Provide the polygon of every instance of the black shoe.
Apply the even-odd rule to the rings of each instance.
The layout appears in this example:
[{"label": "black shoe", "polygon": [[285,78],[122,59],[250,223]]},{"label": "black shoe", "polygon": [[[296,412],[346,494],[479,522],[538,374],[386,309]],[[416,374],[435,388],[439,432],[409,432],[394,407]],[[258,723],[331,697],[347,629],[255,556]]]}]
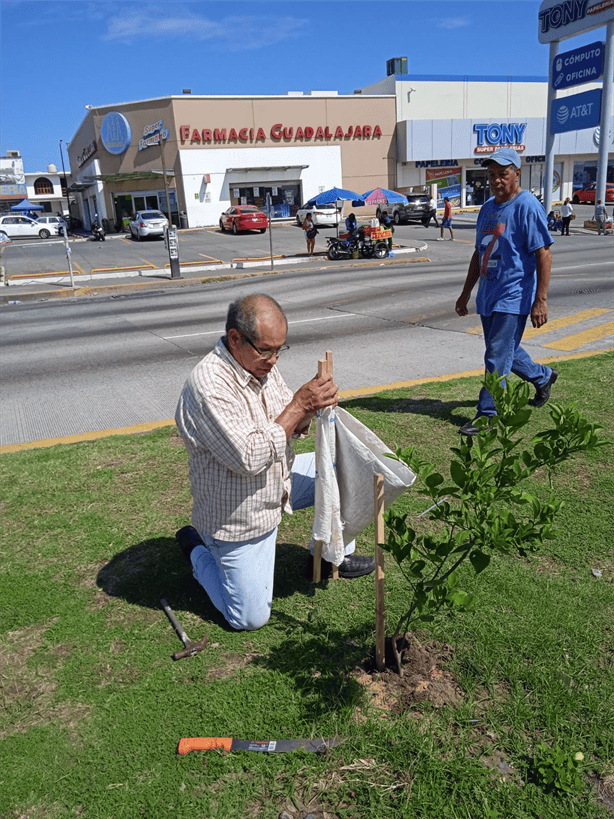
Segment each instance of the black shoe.
[{"label": "black shoe", "polygon": [[175,536],[186,559],[191,563],[191,553],[194,548],[199,545],[204,545],[198,531],[193,526],[189,525],[177,531]]},{"label": "black shoe", "polygon": [[476,427],[472,421],[468,421],[462,426],[458,430],[460,434],[472,436],[479,434],[480,430],[478,427]]},{"label": "black shoe", "polygon": [[549,380],[546,385],[536,388],[535,394],[534,398],[530,400],[530,404],[535,407],[541,407],[549,400],[552,386],[556,381],[558,377],[558,370],[553,369]]},{"label": "black shoe", "polygon": [[[458,430],[460,434],[473,436],[478,435],[482,431],[486,431],[490,430],[492,422],[491,421],[491,416],[478,416],[472,421],[468,421]],[[487,423],[480,428],[474,423],[481,417],[487,417],[488,419]]]},{"label": "black shoe", "polygon": [[[375,569],[375,559],[372,557],[352,554],[347,556],[339,566],[339,577],[346,578],[355,578],[371,574]],[[332,574],[332,563],[322,559],[322,564],[321,573],[322,579],[329,578]],[[306,568],[306,574],[309,578],[313,576],[313,568],[314,558],[310,554]]]}]

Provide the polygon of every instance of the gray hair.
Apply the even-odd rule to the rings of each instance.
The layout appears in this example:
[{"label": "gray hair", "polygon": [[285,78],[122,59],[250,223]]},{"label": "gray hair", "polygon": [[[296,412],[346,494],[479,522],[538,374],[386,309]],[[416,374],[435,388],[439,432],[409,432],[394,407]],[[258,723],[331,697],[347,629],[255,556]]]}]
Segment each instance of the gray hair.
[{"label": "gray hair", "polygon": [[278,312],[284,320],[287,328],[287,319],[283,310],[276,300],[265,294],[253,294],[236,300],[229,304],[225,329],[227,338],[229,329],[235,329],[243,335],[252,340],[259,338],[258,319],[260,313],[272,308]]}]

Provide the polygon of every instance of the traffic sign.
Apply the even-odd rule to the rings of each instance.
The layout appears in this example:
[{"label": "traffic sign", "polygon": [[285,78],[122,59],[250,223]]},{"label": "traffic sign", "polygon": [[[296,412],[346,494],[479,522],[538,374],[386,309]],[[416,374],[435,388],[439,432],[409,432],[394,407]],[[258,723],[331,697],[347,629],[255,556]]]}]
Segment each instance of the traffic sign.
[{"label": "traffic sign", "polygon": [[600,88],[553,100],[551,112],[551,133],[554,134],[577,130],[581,130],[599,125],[601,110],[601,100],[602,92]]},{"label": "traffic sign", "polygon": [[575,86],[600,79],[603,73],[605,46],[604,42],[594,42],[594,43],[557,55],[553,61],[551,76],[552,87],[557,90]]}]

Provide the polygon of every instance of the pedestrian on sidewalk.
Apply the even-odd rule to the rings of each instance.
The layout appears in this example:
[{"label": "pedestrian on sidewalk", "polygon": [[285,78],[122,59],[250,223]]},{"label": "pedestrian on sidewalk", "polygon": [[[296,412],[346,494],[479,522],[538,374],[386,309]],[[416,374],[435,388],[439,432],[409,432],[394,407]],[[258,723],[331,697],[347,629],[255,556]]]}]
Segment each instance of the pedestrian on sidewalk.
[{"label": "pedestrian on sidewalk", "polygon": [[[379,219],[380,226],[388,230],[390,230],[391,234],[394,234],[394,224],[392,220],[387,211],[383,211],[380,216]],[[393,246],[393,240],[391,235],[387,240],[389,250],[392,250]]]},{"label": "pedestrian on sidewalk", "polygon": [[431,196],[429,203],[429,211],[428,220],[425,225],[427,228],[430,224],[431,219],[434,220],[436,228],[439,228],[440,226],[437,219],[437,203],[435,199]]},{"label": "pedestrian on sidewalk", "polygon": [[315,243],[315,239],[318,233],[317,227],[315,227],[311,213],[307,213],[302,225],[302,227],[305,233],[307,248],[307,252],[308,256],[312,256],[314,253]]},{"label": "pedestrian on sidewalk", "polygon": [[598,235],[601,235],[602,231],[605,236],[607,233],[607,218],[608,214],[602,200],[600,198],[597,202],[595,209],[595,223],[596,221]]},{"label": "pedestrian on sidewalk", "polygon": [[[476,243],[463,290],[454,308],[459,316],[468,316],[467,305],[474,286],[479,282],[476,305],[483,327],[486,349],[484,358],[486,371],[508,377],[511,372],[535,386],[535,394],[529,403],[538,408],[547,402],[558,375],[557,370],[534,362],[520,344],[529,314],[533,327],[539,328],[548,322],[547,297],[552,259],[550,246],[554,243],[548,228],[545,210],[535,196],[520,187],[521,159],[513,148],[500,148],[482,163],[488,170],[490,189],[494,195],[481,207],[476,226]],[[491,417],[497,414],[493,398],[483,387],[479,396],[476,418],[464,424],[458,432],[467,435],[476,435],[480,431],[474,422],[481,416]]]},{"label": "pedestrian on sidewalk", "polygon": [[444,197],[444,214],[441,225],[440,232],[441,230],[440,237],[438,237],[437,241],[444,241],[444,228],[448,228],[450,232],[450,241],[454,241],[454,235],[452,227],[452,211],[450,201],[448,197]]},{"label": "pedestrian on sidewalk", "polygon": [[561,209],[562,223],[561,236],[565,235],[569,236],[569,228],[572,218],[574,218],[573,208],[569,197],[567,197],[564,202]]}]

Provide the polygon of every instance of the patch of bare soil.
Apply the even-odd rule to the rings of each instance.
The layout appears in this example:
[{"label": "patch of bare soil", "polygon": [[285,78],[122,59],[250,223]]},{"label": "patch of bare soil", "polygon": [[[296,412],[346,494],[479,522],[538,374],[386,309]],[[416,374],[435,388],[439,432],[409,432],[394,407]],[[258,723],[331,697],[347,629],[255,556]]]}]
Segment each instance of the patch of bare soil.
[{"label": "patch of bare soil", "polygon": [[59,720],[70,730],[91,711],[89,706],[69,701],[58,703],[54,702],[54,692],[57,686],[54,674],[70,651],[70,647],[64,644],[51,648],[49,652],[49,664],[39,663],[31,667],[29,661],[33,653],[41,647],[48,624],[27,627],[7,633],[4,637],[1,653],[2,675],[0,686],[4,712],[0,737],[28,731],[32,728],[42,726],[55,719]]},{"label": "patch of bare soil", "polygon": [[[238,671],[255,660],[262,655],[255,653],[250,653],[243,655],[231,652],[221,655],[216,655],[217,666],[207,668],[206,679],[207,683],[217,680],[227,679],[235,675]],[[212,644],[211,648],[216,648],[218,644]]]},{"label": "patch of bare soil", "polygon": [[590,781],[598,802],[602,803],[611,814],[614,815],[614,772],[608,775],[602,776],[595,774],[589,776]]},{"label": "patch of bare soil", "polygon": [[[357,669],[353,675],[357,682],[365,687],[371,696],[371,704],[380,714],[380,718],[385,719],[387,714],[396,714],[404,712],[413,705],[426,702],[437,708],[448,706],[456,707],[464,695],[453,674],[444,667],[452,661],[453,647],[433,640],[421,643],[415,634],[406,634],[399,643],[403,674],[398,674],[391,644],[387,645],[385,671],[378,672],[371,661],[366,668]],[[357,716],[358,721],[366,719],[360,712]]]}]

